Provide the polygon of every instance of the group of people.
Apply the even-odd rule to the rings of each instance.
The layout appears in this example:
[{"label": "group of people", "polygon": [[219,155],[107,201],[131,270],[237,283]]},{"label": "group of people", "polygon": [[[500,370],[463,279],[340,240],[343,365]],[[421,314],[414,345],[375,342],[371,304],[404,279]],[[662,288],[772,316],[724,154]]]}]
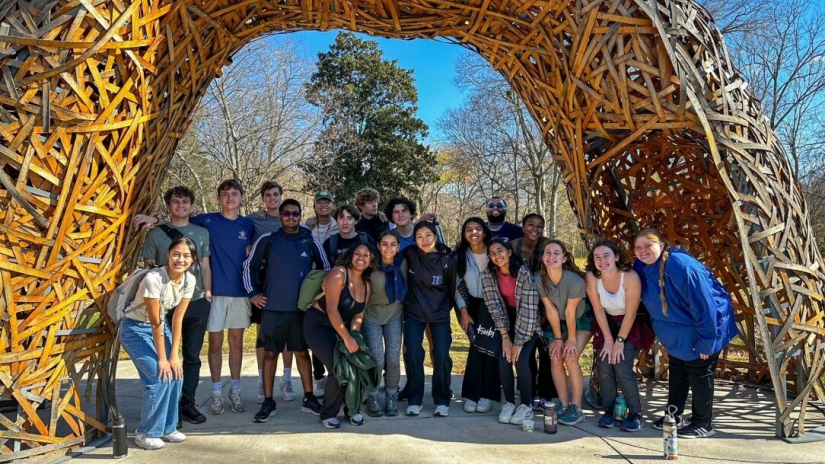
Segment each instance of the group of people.
[{"label": "group of people", "polygon": [[[640,230],[632,245],[637,260],[632,264],[617,243],[607,240],[595,243],[588,255],[585,273],[562,241],[543,237],[545,221],[539,213],[526,214],[519,226],[506,220],[506,202],[498,196],[487,201],[486,220],[473,216],[464,222],[454,251],[442,242],[432,214],[423,214],[416,223],[416,203],[402,196],[388,200],[381,214],[379,193],[367,187],[356,194],[355,205],[336,205],[328,190],[315,194],[312,216],[302,223],[302,206],[296,199],[283,199],[283,187],[271,181],[259,189],[264,208],[243,218],[239,213],[245,190],[237,180],[225,180],[217,188],[221,212],[193,215],[194,193],[185,187],[171,188],[164,196],[170,220],[138,214],[132,223],[137,227],[157,226],[146,235],[143,260],[155,268],[143,281],[120,326],[120,340],[137,367],[145,391],[136,444],[149,450],[186,439],[179,429],[183,420],[196,424],[207,420],[193,404],[201,366],[199,354],[207,331],[212,393],[208,414],[224,413],[221,376],[224,330],[228,335],[230,376],[228,402],[233,413],[248,410],[240,387],[243,332],[256,323],[260,408],[252,420],[265,423],[276,414],[275,376],[279,354],[285,362],[278,397],[285,401],[295,400],[290,369],[295,358],[303,390],[301,411],[317,415],[325,428],[340,428],[339,413],[344,405],[344,419],[354,426],[363,425],[365,416],[396,416],[403,401],[408,416],[420,415],[424,396],[424,337],[428,339],[432,367],[433,416],[448,416],[451,402],[451,313],[471,341],[460,395],[466,413],[491,411],[494,402],[501,403],[498,422],[518,425],[533,417],[536,397],[556,403],[560,424],[573,425],[585,419],[582,407],[584,378],[579,358],[592,338],[599,365],[599,386],[605,410],[597,425],[632,432],[643,427],[642,406],[633,366],[637,353],[649,349],[655,334],[669,353],[669,405],[675,405],[682,438],[712,436],[713,376],[719,353],[737,333],[730,297],[706,267],[687,253],[670,245],[656,229]],[[384,397],[376,381],[364,389],[364,410],[334,373],[340,359],[364,354],[383,377]],[[620,390],[627,402],[628,414],[616,421],[612,405]],[[304,292],[312,279],[321,279],[320,294],[305,302]],[[688,390],[693,390],[692,419],[681,424]],[[400,387],[402,355],[407,383]],[[651,424],[661,429],[663,416]]]}]

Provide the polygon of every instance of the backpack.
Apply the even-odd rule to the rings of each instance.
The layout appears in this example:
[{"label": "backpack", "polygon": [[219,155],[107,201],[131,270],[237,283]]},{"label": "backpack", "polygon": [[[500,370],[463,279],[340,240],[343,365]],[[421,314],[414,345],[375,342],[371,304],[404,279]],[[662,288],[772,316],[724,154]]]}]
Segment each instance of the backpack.
[{"label": "backpack", "polygon": [[[111,320],[117,325],[125,317],[126,313],[134,310],[134,308],[127,308],[130,303],[135,299],[140,285],[148,273],[158,268],[146,268],[136,270],[111,293],[107,305],[107,312]],[[162,286],[160,299],[162,302],[166,286]]]},{"label": "backpack", "polygon": [[[330,263],[334,265],[334,261],[337,261],[337,250],[338,238],[341,234],[335,234],[329,238],[330,242],[330,246],[329,248],[331,253],[335,259]],[[367,234],[364,232],[358,232],[360,243],[365,245],[369,245],[369,240]]]}]

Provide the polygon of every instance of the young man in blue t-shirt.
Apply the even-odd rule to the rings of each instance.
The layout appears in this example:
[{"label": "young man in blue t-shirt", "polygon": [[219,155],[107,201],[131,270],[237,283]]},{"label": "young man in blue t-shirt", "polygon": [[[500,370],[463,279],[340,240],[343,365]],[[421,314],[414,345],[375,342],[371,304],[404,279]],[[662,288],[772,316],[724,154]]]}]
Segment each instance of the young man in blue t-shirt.
[{"label": "young man in blue t-shirt", "polygon": [[[251,325],[251,310],[250,303],[243,285],[243,263],[254,235],[254,223],[238,214],[244,197],[244,189],[238,180],[230,179],[222,182],[218,187],[218,200],[221,205],[221,212],[202,214],[190,219],[190,223],[206,228],[210,235],[212,282],[213,299],[207,324],[209,335],[209,351],[208,358],[213,387],[212,398],[208,413],[215,415],[224,413],[221,380],[223,332],[227,328],[229,343],[230,388],[229,397],[232,412],[245,412],[246,408],[240,393],[240,375],[242,363],[243,331]],[[160,223],[159,219],[151,216],[137,215],[133,222],[136,227]]]}]

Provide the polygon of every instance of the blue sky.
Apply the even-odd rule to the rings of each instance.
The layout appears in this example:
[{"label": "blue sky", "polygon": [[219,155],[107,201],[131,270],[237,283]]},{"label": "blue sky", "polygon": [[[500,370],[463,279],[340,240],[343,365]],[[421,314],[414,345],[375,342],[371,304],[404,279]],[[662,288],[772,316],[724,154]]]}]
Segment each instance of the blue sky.
[{"label": "blue sky", "polygon": [[[416,86],[419,95],[418,115],[430,128],[428,143],[437,138],[437,121],[447,109],[460,106],[464,97],[463,93],[454,86],[455,64],[458,57],[467,50],[460,46],[436,41],[419,39],[413,40],[385,39],[359,34],[360,37],[378,42],[385,58],[391,60],[398,59],[398,65],[403,68],[413,70]],[[288,34],[291,41],[299,42],[305,53],[314,59],[318,52],[325,52],[334,41],[337,31],[326,32],[308,31]],[[277,41],[283,35],[274,35],[273,40]]]}]

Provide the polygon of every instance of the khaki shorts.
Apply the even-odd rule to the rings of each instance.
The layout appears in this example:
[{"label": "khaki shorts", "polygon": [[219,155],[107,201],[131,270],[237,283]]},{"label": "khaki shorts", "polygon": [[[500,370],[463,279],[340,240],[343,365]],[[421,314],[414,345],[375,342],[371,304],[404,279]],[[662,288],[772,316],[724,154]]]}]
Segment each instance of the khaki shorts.
[{"label": "khaki shorts", "polygon": [[251,303],[248,297],[238,297],[216,296],[212,300],[207,326],[207,332],[221,332],[225,329],[248,328],[251,324]]}]

